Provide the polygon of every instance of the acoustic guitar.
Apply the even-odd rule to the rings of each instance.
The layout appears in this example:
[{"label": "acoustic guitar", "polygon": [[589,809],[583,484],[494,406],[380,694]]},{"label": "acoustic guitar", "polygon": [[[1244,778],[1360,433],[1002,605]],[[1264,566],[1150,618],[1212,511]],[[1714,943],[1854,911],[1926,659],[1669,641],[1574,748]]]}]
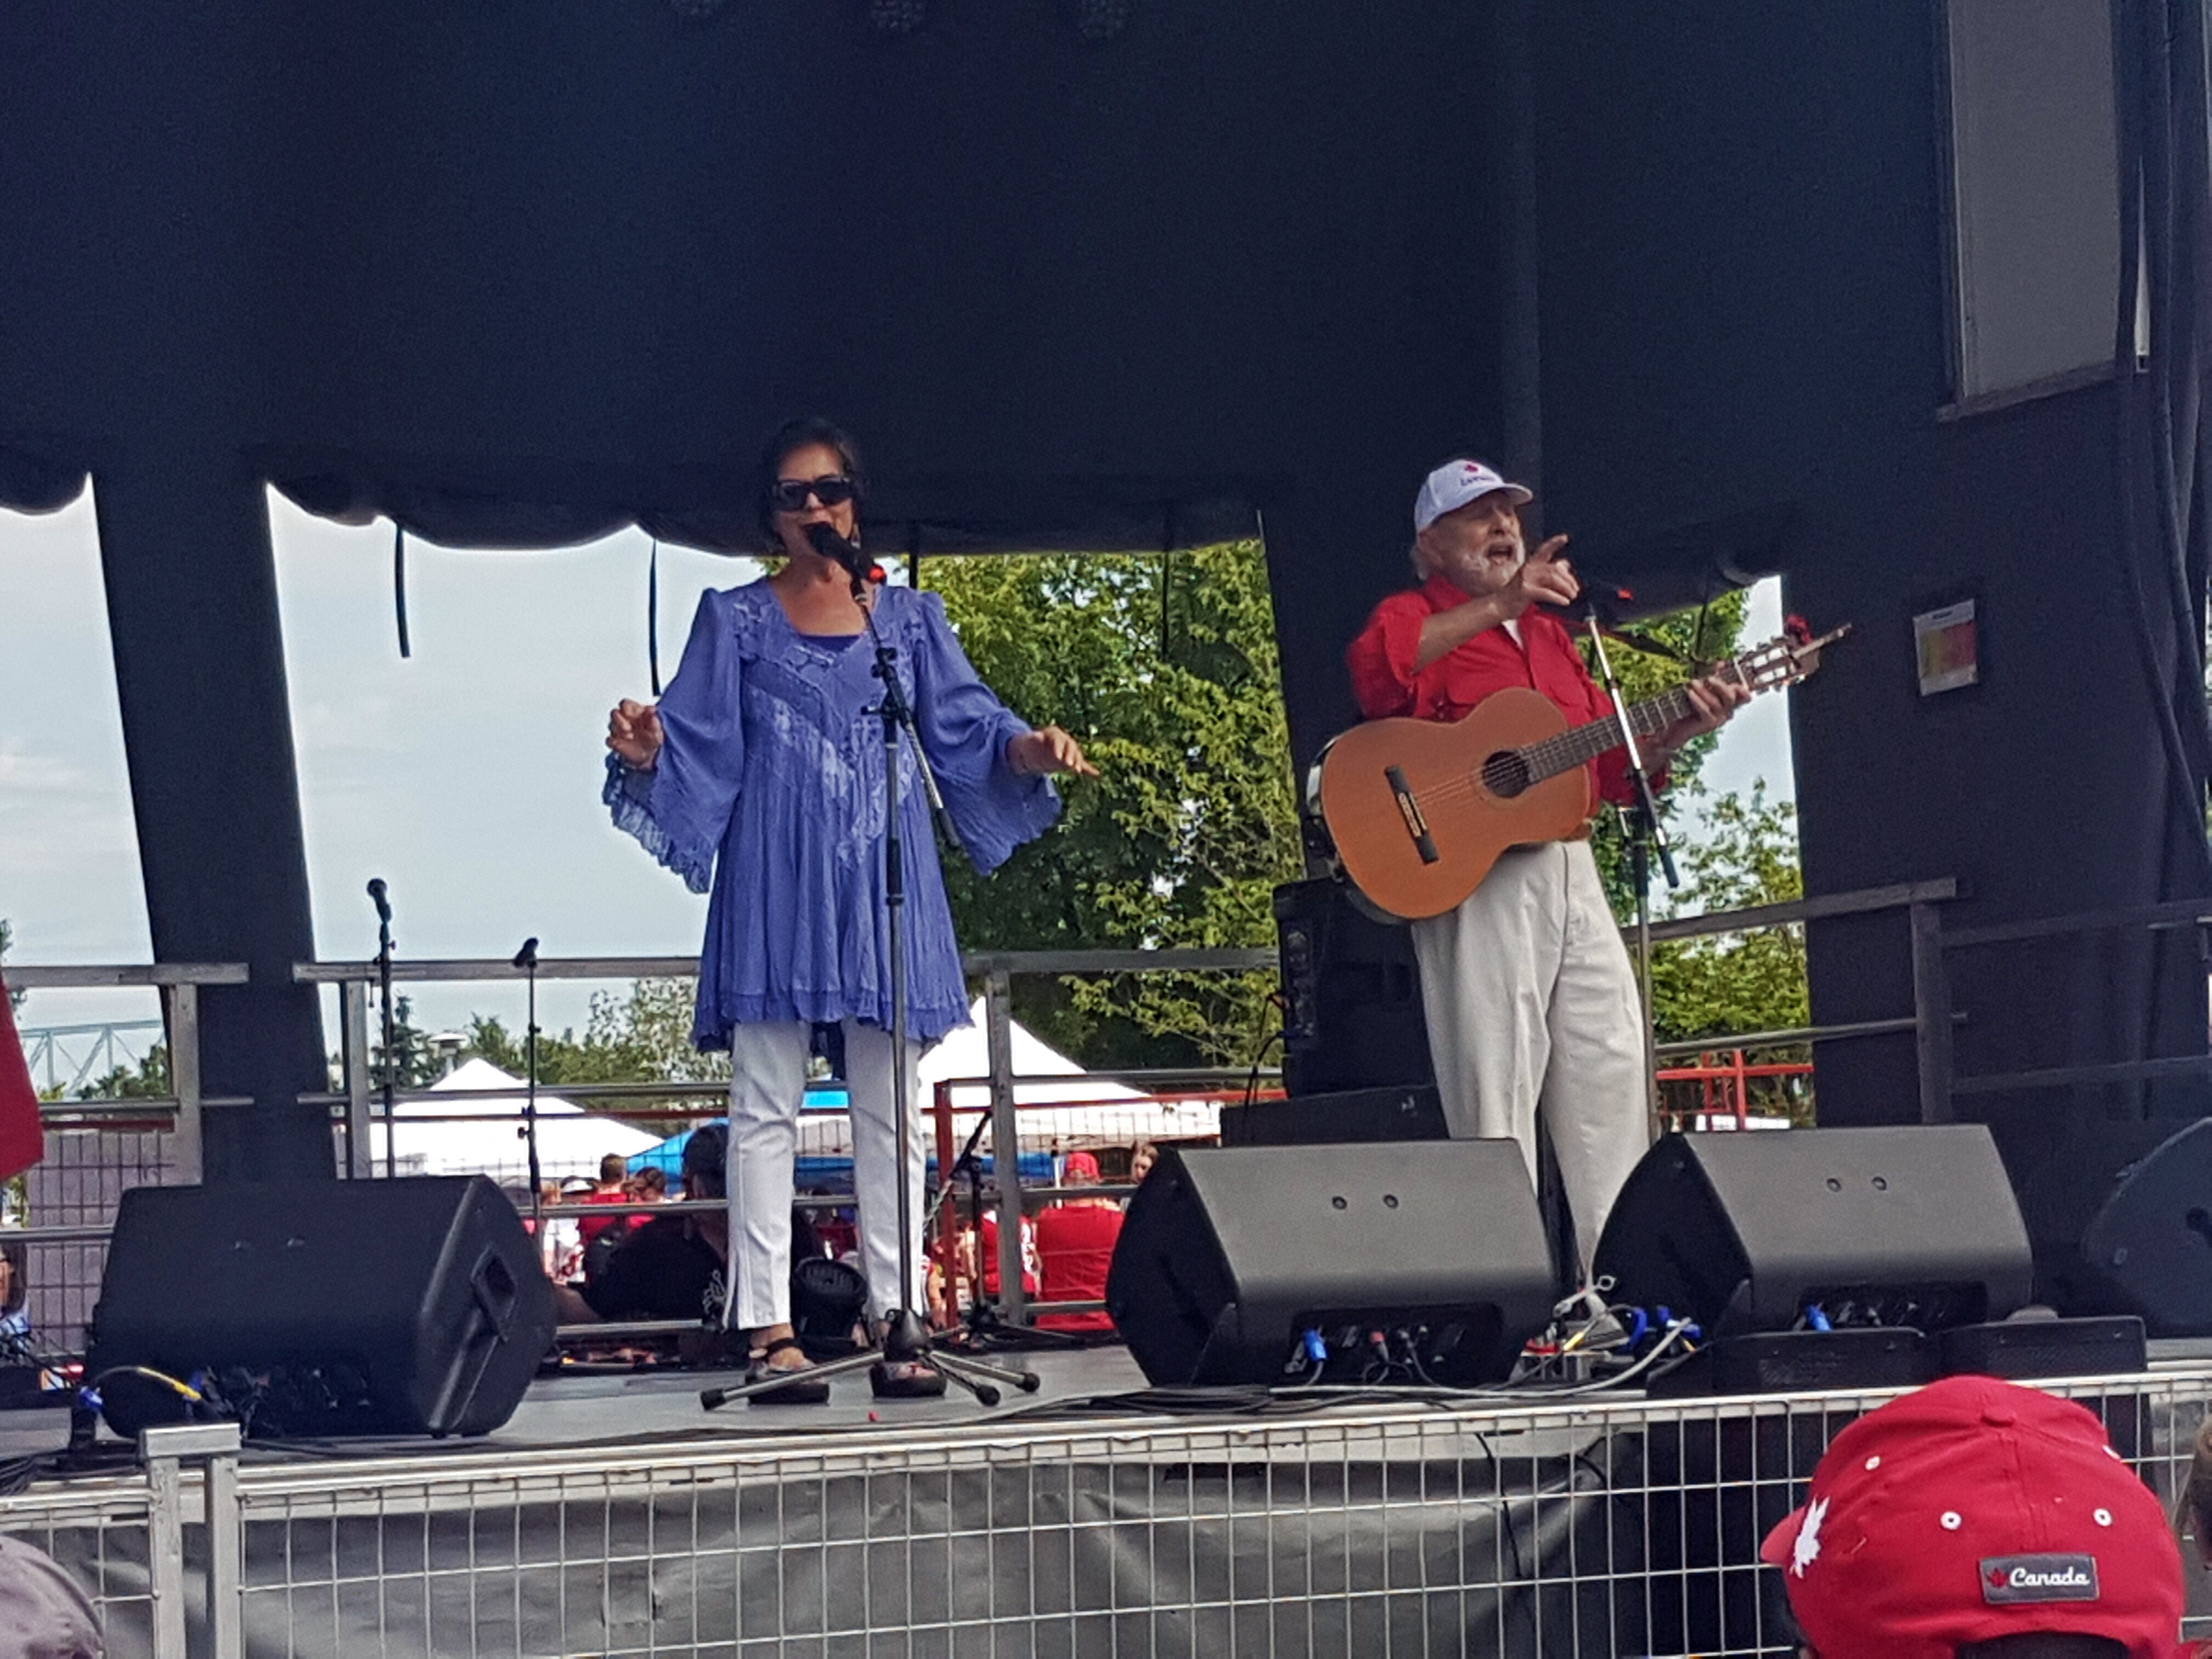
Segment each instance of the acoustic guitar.
[{"label": "acoustic guitar", "polygon": [[[1613,714],[1571,728],[1558,705],[1532,688],[1497,691],[1456,722],[1397,718],[1367,722],[1338,737],[1325,749],[1310,785],[1310,801],[1325,830],[1339,867],[1370,906],[1401,921],[1429,917],[1453,909],[1475,890],[1504,851],[1515,847],[1566,839],[1580,833],[1595,809],[1587,763],[1626,742]],[[1821,650],[1850,631],[1848,625],[1814,640],[1780,636],[1736,656],[1717,670],[1758,693],[1800,681],[1816,669]],[[1630,707],[1627,716],[1640,742],[1696,712],[1685,689],[1679,687]]]}]

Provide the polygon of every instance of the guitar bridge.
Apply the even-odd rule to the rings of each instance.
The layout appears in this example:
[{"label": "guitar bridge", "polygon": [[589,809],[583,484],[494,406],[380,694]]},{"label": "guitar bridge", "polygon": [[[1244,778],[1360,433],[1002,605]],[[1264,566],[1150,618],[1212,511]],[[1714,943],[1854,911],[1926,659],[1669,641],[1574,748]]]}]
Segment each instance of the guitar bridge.
[{"label": "guitar bridge", "polygon": [[1401,768],[1394,765],[1386,769],[1385,775],[1410,836],[1423,863],[1434,864],[1440,861],[1441,854]]}]

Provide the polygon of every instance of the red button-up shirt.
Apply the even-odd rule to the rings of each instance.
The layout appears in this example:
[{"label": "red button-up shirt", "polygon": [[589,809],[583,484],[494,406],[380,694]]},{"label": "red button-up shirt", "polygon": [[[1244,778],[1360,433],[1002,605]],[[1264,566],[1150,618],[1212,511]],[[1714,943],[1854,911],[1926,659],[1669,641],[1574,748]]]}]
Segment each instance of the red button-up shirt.
[{"label": "red button-up shirt", "polygon": [[[1519,617],[1520,643],[1502,626],[1486,629],[1424,668],[1415,668],[1422,625],[1430,616],[1466,603],[1468,597],[1440,574],[1417,588],[1392,595],[1381,602],[1346,653],[1355,696],[1365,719],[1401,716],[1448,721],[1464,716],[1491,694],[1508,687],[1534,688],[1559,706],[1572,726],[1611,714],[1613,702],[1591,678],[1567,629],[1553,615],[1532,607]],[[1594,783],[1601,799],[1626,805],[1635,802],[1623,751],[1615,748],[1592,764]],[[1655,787],[1664,775],[1654,773]]]}]

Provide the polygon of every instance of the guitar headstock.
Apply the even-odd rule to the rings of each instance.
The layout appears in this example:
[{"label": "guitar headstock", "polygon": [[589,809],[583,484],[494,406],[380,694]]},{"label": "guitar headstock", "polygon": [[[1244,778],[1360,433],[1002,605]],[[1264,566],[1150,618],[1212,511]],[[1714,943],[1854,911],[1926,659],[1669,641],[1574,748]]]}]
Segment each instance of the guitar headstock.
[{"label": "guitar headstock", "polygon": [[1736,655],[1731,665],[1740,682],[1755,693],[1798,683],[1817,671],[1824,648],[1850,633],[1852,625],[1846,623],[1815,638],[1801,618],[1792,617],[1784,634]]}]

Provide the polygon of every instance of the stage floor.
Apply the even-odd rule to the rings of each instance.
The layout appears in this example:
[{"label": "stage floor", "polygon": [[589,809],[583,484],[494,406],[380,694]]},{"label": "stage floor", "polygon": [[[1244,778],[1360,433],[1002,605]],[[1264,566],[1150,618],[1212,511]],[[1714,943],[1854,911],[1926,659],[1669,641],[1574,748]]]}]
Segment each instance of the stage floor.
[{"label": "stage floor", "polygon": [[738,1371],[659,1371],[622,1376],[568,1376],[538,1379],[506,1426],[471,1444],[475,1448],[552,1449],[632,1437],[659,1439],[673,1435],[738,1433],[781,1436],[830,1430],[896,1429],[902,1425],[937,1427],[981,1423],[1013,1413],[1030,1419],[1053,1403],[1144,1389],[1146,1381],[1124,1347],[987,1356],[992,1364],[1033,1371],[1041,1382],[1034,1395],[1006,1385],[1000,1406],[987,1409],[955,1384],[940,1399],[877,1401],[864,1370],[834,1380],[830,1401],[819,1406],[763,1406],[734,1403],[709,1413],[699,1405],[701,1390],[743,1381]]}]

